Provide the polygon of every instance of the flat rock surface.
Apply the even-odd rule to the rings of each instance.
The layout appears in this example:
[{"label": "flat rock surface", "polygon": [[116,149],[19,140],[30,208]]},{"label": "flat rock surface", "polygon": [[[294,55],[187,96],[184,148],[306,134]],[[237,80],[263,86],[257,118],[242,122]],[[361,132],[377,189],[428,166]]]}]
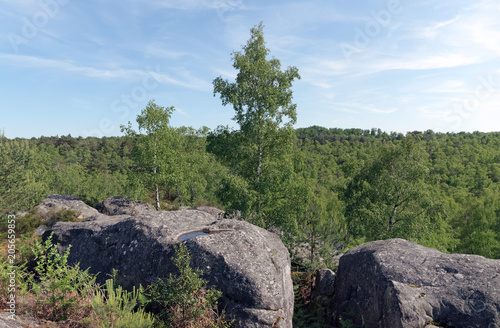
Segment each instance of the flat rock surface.
[{"label": "flat rock surface", "polygon": [[436,326],[451,327],[474,327],[496,328],[500,327],[500,260],[492,260],[480,256],[459,254],[445,254],[433,249],[400,239],[392,239],[367,243],[354,248],[342,256],[335,281],[335,293],[330,305],[332,314],[331,321],[338,323],[340,318],[365,327],[389,327],[393,328],[422,327],[432,323]]}]

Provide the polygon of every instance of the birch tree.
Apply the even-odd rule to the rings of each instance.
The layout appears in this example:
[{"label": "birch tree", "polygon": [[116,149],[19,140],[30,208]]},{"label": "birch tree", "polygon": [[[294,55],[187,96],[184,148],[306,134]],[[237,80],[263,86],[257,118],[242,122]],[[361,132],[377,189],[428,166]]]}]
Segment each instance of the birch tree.
[{"label": "birch tree", "polygon": [[[300,78],[297,68],[292,66],[282,71],[280,61],[275,58],[268,58],[270,52],[266,47],[263,31],[263,23],[251,29],[251,37],[241,51],[232,52],[233,67],[238,71],[235,83],[219,77],[213,81],[214,89],[214,96],[219,95],[223,105],[231,105],[235,111],[234,119],[240,127],[240,131],[232,134],[238,142],[238,154],[229,154],[241,158],[234,170],[246,182],[237,184],[241,186],[246,185],[247,192],[239,192],[235,194],[255,195],[255,199],[246,201],[247,213],[255,218],[273,221],[291,219],[283,217],[285,212],[278,213],[277,206],[283,210],[287,197],[291,197],[293,193],[291,185],[285,186],[293,177],[293,157],[295,134],[292,127],[297,118],[296,104],[292,103],[293,95],[291,88],[293,81]],[[282,195],[285,189],[289,190],[288,195]],[[233,204],[239,203],[243,200],[233,200]],[[264,221],[261,225],[267,225]]]},{"label": "birch tree", "polygon": [[144,172],[150,185],[154,188],[156,208],[160,210],[160,185],[176,184],[176,180],[174,170],[176,163],[175,148],[178,144],[178,134],[175,129],[169,126],[170,119],[172,114],[175,110],[174,106],[168,107],[162,107],[155,104],[152,99],[137,117],[138,128],[138,132],[133,130],[130,121],[127,127],[122,126],[121,129],[127,136],[135,138],[135,142],[134,155],[138,161],[140,170]]}]

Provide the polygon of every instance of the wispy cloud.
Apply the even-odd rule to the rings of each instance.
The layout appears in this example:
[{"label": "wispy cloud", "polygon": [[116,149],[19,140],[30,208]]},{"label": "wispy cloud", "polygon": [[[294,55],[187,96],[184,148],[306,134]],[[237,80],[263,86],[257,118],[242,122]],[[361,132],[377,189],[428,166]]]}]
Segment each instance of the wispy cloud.
[{"label": "wispy cloud", "polygon": [[168,49],[165,49],[162,45],[156,44],[147,45],[144,51],[146,55],[155,57],[173,59],[179,59],[183,57],[189,57],[198,58],[200,57],[195,54],[182,51],[176,51]]},{"label": "wispy cloud", "polygon": [[191,118],[191,117],[188,113],[181,109],[177,107],[175,108],[175,112],[176,112],[182,115],[183,116],[188,117],[186,118]]},{"label": "wispy cloud", "polygon": [[190,72],[182,68],[172,69],[172,73],[162,72],[160,66],[153,70],[112,68],[114,69],[97,68],[86,66],[80,66],[69,60],[56,60],[30,56],[22,55],[0,54],[0,59],[13,64],[20,65],[24,68],[31,68],[54,69],[64,72],[75,73],[88,77],[107,80],[112,79],[116,79],[134,81],[140,80],[145,76],[151,74],[160,82],[166,84],[171,84],[193,89],[200,89],[205,90],[211,87],[209,83],[202,79],[192,75]]},{"label": "wispy cloud", "polygon": [[338,106],[339,108],[358,109],[362,111],[375,113],[380,114],[390,114],[396,112],[397,110],[396,108],[386,109],[380,109],[371,104],[367,105],[356,103],[343,103],[333,102],[332,105],[336,107]]},{"label": "wispy cloud", "polygon": [[459,54],[447,54],[445,55],[433,55],[421,57],[394,59],[384,59],[374,65],[371,65],[371,68],[376,71],[405,69],[403,70],[426,70],[458,67],[470,65],[478,63],[479,59],[477,56],[470,56]]}]

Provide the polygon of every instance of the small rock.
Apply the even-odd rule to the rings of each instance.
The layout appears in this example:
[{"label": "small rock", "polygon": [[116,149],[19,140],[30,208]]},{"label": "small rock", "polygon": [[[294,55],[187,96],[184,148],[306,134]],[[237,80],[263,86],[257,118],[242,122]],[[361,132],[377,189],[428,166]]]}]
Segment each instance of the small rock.
[{"label": "small rock", "polygon": [[47,229],[46,228],[44,225],[40,225],[42,226],[37,227],[34,232],[35,235],[39,235],[40,236],[44,234]]}]

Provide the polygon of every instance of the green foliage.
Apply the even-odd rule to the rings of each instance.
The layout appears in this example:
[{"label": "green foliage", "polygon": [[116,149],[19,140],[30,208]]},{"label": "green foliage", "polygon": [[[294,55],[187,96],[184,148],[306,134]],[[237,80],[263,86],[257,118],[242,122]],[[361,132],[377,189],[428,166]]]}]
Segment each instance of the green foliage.
[{"label": "green foliage", "polygon": [[230,327],[231,323],[226,322],[223,316],[219,317],[216,312],[217,306],[217,300],[221,297],[222,293],[214,289],[206,289],[206,281],[201,278],[202,273],[201,270],[191,268],[190,263],[191,257],[185,243],[181,243],[175,248],[176,256],[172,259],[174,264],[179,271],[179,275],[175,276],[171,274],[166,281],[159,279],[157,283],[149,287],[149,295],[150,299],[161,307],[160,318],[166,323],[168,327],[184,328],[193,327],[218,327],[223,328]]},{"label": "green foliage", "polygon": [[481,255],[492,258],[500,257],[500,241],[498,235],[500,224],[498,217],[500,207],[498,204],[498,194],[488,189],[483,190],[480,197],[476,197],[469,193],[464,193],[457,195],[457,199],[461,205],[455,204],[454,208],[460,208],[460,213],[456,213],[453,224],[457,226],[457,230],[458,238],[461,242],[457,250],[460,252]]},{"label": "green foliage", "polygon": [[309,192],[306,211],[305,209],[302,220],[299,221],[298,233],[293,235],[295,246],[293,250],[300,249],[307,245],[308,254],[304,254],[300,257],[306,260],[299,263],[312,272],[318,269],[327,267],[334,269],[333,257],[336,253],[335,245],[343,243],[347,235],[347,229],[343,213],[342,205],[336,193],[319,188],[313,191],[312,188]]},{"label": "green foliage", "polygon": [[95,277],[88,273],[88,269],[82,271],[78,265],[70,266],[67,264],[69,253],[69,247],[62,256],[58,253],[57,248],[52,242],[52,234],[43,244],[36,241],[33,249],[33,253],[35,257],[36,265],[34,269],[34,273],[29,280],[32,292],[36,294],[38,303],[42,312],[47,312],[47,319],[55,321],[63,320],[68,318],[69,314],[77,308],[83,300],[90,296],[92,292],[92,287],[95,283]]},{"label": "green foliage", "polygon": [[138,162],[138,167],[142,172],[149,186],[154,187],[156,198],[156,209],[160,209],[159,185],[175,186],[178,178],[175,173],[177,149],[179,142],[179,136],[176,130],[169,126],[170,117],[175,110],[175,107],[163,107],[156,105],[152,99],[137,117],[138,128],[138,132],[134,131],[130,122],[127,127],[121,125],[121,130],[131,139],[135,141],[133,153],[134,157]]},{"label": "green foliage", "polygon": [[[3,261],[0,261],[0,303],[6,307],[5,301],[10,300],[11,294],[15,294],[17,298],[26,294],[28,290],[28,286],[24,282],[24,273],[26,269],[26,264],[13,263],[16,265],[16,273],[15,277],[12,276],[12,264],[7,260]],[[12,282],[13,277],[14,278],[15,286]]]},{"label": "green foliage", "polygon": [[[500,237],[498,225],[500,214],[500,207],[492,199],[500,197],[500,185],[497,178],[497,171],[500,166],[500,133],[472,133],[444,134],[427,131],[423,133],[412,132],[406,137],[401,134],[357,129],[330,129],[313,127],[297,130],[299,146],[305,158],[304,178],[317,182],[321,187],[338,193],[345,208],[344,214],[350,225],[350,246],[371,240],[378,235],[392,236],[381,227],[388,225],[394,205],[387,201],[400,190],[415,195],[412,203],[407,203],[407,209],[398,207],[396,214],[411,219],[410,213],[418,214],[418,209],[425,211],[414,220],[407,220],[413,224],[393,228],[393,236],[403,237],[446,252],[462,252],[479,254],[494,258],[500,258],[498,244]],[[398,176],[404,179],[402,183],[396,179],[397,174],[390,174],[391,170],[379,170],[385,166],[374,164],[395,162],[395,168],[404,166],[401,161],[390,160],[391,149],[402,149],[402,143],[408,137],[421,139],[414,147],[413,162],[418,165]],[[411,174],[420,165],[427,171],[416,179]],[[377,217],[386,218],[382,221],[370,220]],[[395,182],[383,184],[383,180]],[[400,158],[405,159],[401,150]],[[395,224],[400,225],[404,220]]]},{"label": "green foliage", "polygon": [[[38,215],[32,211],[27,214],[23,216],[17,216],[15,222],[15,227],[16,237],[19,238],[25,235],[30,235],[38,227],[44,223],[44,220]],[[0,221],[0,239],[5,240],[7,239],[8,231],[8,225],[9,219],[7,215],[2,215]]]},{"label": "green foliage", "polygon": [[380,148],[378,156],[362,168],[360,172],[355,175],[345,190],[346,212],[349,232],[355,238],[364,236],[369,240],[374,240],[398,237],[418,241],[419,235],[432,229],[432,222],[438,208],[430,197],[428,188],[424,180],[429,171],[426,165],[426,155],[418,139],[408,136],[397,144],[383,144]]},{"label": "green foliage", "polygon": [[[268,60],[269,51],[265,46],[262,23],[251,29],[251,36],[241,52],[232,53],[233,66],[238,72],[236,82],[230,82],[219,77],[213,81],[214,95],[219,94],[223,105],[232,104],[236,114],[234,119],[240,127],[239,131],[231,132],[227,129],[221,128],[209,139],[213,141],[211,148],[219,159],[229,164],[232,173],[242,178],[242,182],[231,178],[221,191],[226,205],[229,209],[240,211],[245,219],[265,227],[278,226],[288,229],[296,229],[297,206],[290,206],[292,197],[301,195],[300,187],[296,183],[293,159],[295,135],[292,126],[296,121],[296,105],[292,103],[292,84],[295,79],[300,79],[297,68],[291,67],[282,72],[280,61],[274,58]],[[235,199],[234,196],[245,194],[251,197],[244,199]],[[303,204],[300,199],[295,199],[295,204]],[[221,145],[213,144],[220,141]],[[237,190],[232,190],[233,185]]]},{"label": "green foliage", "polygon": [[[282,233],[285,243],[293,235],[293,242],[311,240],[311,227],[326,231],[314,237],[320,251],[337,243],[348,247],[376,238],[403,237],[443,251],[472,253],[500,259],[500,206],[496,200],[500,199],[500,133],[456,133],[412,132],[406,137],[399,133],[386,133],[376,129],[331,129],[315,127],[297,129],[290,142],[287,127],[293,120],[283,112],[277,134],[263,133],[260,173],[257,184],[257,174],[259,146],[251,142],[259,139],[250,127],[257,128],[260,116],[245,103],[241,103],[241,121],[254,119],[255,125],[248,124],[235,131],[223,127],[209,133],[206,129],[174,128],[178,142],[167,145],[178,155],[172,158],[159,190],[161,197],[171,204],[222,204],[229,210],[239,210],[244,218],[265,227],[276,225],[292,233]],[[0,214],[31,209],[50,193],[71,194],[93,206],[107,197],[119,195],[129,198],[155,202],[154,187],[149,178],[151,174],[135,156],[145,134],[134,134],[127,137],[75,138],[69,136],[34,138],[30,140],[0,138]],[[263,63],[261,70],[240,58],[242,77],[225,86],[241,84],[248,93],[237,96],[251,96],[247,78],[255,72],[265,72],[269,65]],[[40,218],[31,212],[23,217],[17,216],[17,232],[25,238],[41,223]],[[394,196],[406,192],[414,200],[397,207],[394,228],[388,230]],[[408,137],[421,139],[412,146],[414,155],[407,163],[416,163],[415,167],[405,168],[403,144]],[[321,229],[316,221],[325,221],[330,228]],[[259,44],[261,37],[256,33],[253,45]],[[260,131],[270,131],[271,122]],[[424,169],[424,174],[409,174],[419,172],[419,167]],[[398,170],[386,169],[393,163]],[[239,55],[246,56],[246,46]],[[5,223],[0,229],[5,234]],[[328,238],[334,242],[323,243]],[[261,96],[268,100],[273,96]]]},{"label": "green foliage", "polygon": [[350,319],[343,319],[341,316],[339,319],[339,322],[341,326],[341,328],[355,328],[359,327],[358,325],[354,325]]},{"label": "green foliage", "polygon": [[218,185],[218,178],[222,170],[221,166],[216,164],[214,156],[206,152],[206,138],[209,130],[206,126],[196,130],[189,127],[182,127],[177,130],[180,136],[179,143],[179,148],[176,159],[178,163],[176,167],[178,178],[175,186],[180,206],[189,203],[192,207],[197,200],[214,198],[213,191],[211,195],[207,193],[211,186]]},{"label": "green foliage", "polygon": [[152,327],[155,321],[151,314],[145,313],[143,308],[135,309],[144,303],[144,293],[142,288],[137,289],[133,288],[131,292],[126,291],[120,286],[115,286],[113,278],[106,281],[106,294],[100,290],[96,290],[95,294],[91,302],[92,307],[96,315],[92,319],[92,323],[94,327],[111,328],[126,328],[130,327],[147,328]]},{"label": "green foliage", "polygon": [[61,221],[62,222],[77,222],[79,217],[81,213],[79,211],[75,211],[65,208],[61,208],[60,210],[56,211],[50,211],[42,216],[45,222],[44,223],[47,227],[51,227],[56,223]]},{"label": "green foliage", "polygon": [[34,160],[35,155],[28,142],[24,140],[19,141],[15,140],[9,140],[5,138],[0,138],[0,215],[10,212],[30,208],[39,202],[42,198],[47,189],[45,184],[39,180],[41,170],[35,165],[37,164]]},{"label": "green foliage", "polygon": [[[330,327],[325,321],[324,309],[319,308],[317,305],[311,302],[311,291],[313,275],[309,272],[293,272],[292,276],[294,288],[294,306],[293,327],[298,328],[323,328]],[[323,311],[323,315],[319,314]]]}]

